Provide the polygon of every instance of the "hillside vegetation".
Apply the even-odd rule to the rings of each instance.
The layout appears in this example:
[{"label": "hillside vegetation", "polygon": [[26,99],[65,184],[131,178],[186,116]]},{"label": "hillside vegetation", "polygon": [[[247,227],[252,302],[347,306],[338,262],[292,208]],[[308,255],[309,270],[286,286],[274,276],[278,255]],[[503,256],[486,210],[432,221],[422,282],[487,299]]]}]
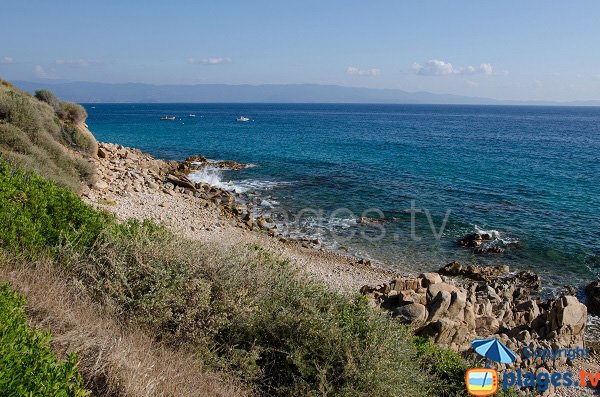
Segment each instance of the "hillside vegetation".
[{"label": "hillside vegetation", "polygon": [[38,91],[34,97],[16,88],[4,80],[0,80],[0,154],[14,165],[30,170],[71,189],[78,190],[81,182],[92,183],[95,175],[94,166],[86,160],[86,156],[94,156],[97,151],[97,143],[84,124],[87,115],[84,109],[78,104],[60,101],[49,91]]},{"label": "hillside vegetation", "polygon": [[29,329],[23,307],[26,300],[20,295],[11,290],[8,284],[0,282],[0,395],[27,396],[51,396],[60,393],[66,396],[81,397],[90,394],[83,386],[83,380],[76,370],[76,356],[71,354],[65,362],[58,361],[49,345],[50,335]]},{"label": "hillside vegetation", "polygon": [[[54,331],[56,356],[49,349],[46,335],[33,348],[25,351],[26,360],[13,367],[11,361],[20,355],[22,334],[34,339],[38,332],[24,328],[21,307],[24,302],[4,285],[0,289],[1,304],[15,314],[3,336],[5,360],[0,364],[38,376],[40,368],[53,367],[50,377],[64,374],[50,395],[82,395],[84,387],[96,395],[123,396],[171,395],[184,396],[210,395],[217,396],[261,395],[268,396],[465,396],[463,381],[466,364],[458,355],[412,337],[410,331],[370,306],[364,297],[343,295],[330,291],[325,285],[305,279],[294,267],[259,246],[243,246],[233,251],[186,240],[149,221],[120,223],[112,216],[84,204],[73,190],[92,175],[84,156],[93,155],[87,141],[70,129],[86,117],[76,105],[62,103],[45,90],[32,97],[4,83],[0,96],[0,279],[12,281],[12,288],[23,292],[31,304],[25,309],[33,325]],[[0,384],[1,395],[20,395],[24,387],[36,396],[35,383]]]},{"label": "hillside vegetation", "polygon": [[[142,330],[159,342],[174,349],[193,349],[200,365],[234,376],[254,392],[263,395],[369,395],[374,390],[381,396],[410,395],[428,395],[425,379],[415,361],[417,351],[407,330],[372,310],[364,299],[351,299],[329,291],[323,285],[302,280],[289,264],[279,261],[259,247],[243,247],[237,252],[227,252],[195,242],[183,240],[152,222],[119,223],[112,217],[83,204],[76,195],[38,176],[16,170],[5,164],[0,167],[0,187],[3,216],[0,220],[0,239],[7,254],[25,257],[25,265],[49,258],[58,272],[63,272],[99,306],[108,311],[123,326]],[[93,374],[85,374],[87,379],[98,378]],[[21,214],[16,222],[10,214]],[[93,390],[100,386],[87,384]]]}]

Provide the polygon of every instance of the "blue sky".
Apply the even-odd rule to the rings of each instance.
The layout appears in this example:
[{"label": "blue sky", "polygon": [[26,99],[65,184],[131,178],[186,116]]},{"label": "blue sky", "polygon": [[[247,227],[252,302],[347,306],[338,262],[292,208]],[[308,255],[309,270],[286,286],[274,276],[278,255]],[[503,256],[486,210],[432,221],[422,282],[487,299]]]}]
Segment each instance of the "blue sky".
[{"label": "blue sky", "polygon": [[22,1],[4,0],[0,8],[0,76],[10,80],[67,80],[109,82],[139,82],[160,84],[228,83],[235,84],[291,83],[312,83],[436,92],[507,99],[582,100],[600,99],[600,2],[596,1],[451,1],[261,1]]}]

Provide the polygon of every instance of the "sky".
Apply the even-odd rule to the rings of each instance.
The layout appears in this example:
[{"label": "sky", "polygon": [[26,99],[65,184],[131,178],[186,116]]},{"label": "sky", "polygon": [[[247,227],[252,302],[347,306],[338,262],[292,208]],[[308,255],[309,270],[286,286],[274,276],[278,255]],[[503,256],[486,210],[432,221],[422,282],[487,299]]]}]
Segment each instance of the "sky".
[{"label": "sky", "polygon": [[370,1],[305,0],[201,1],[127,1],[3,0],[0,6],[0,77],[10,80],[46,81],[86,81],[116,83],[187,84],[213,83],[250,84],[315,83],[358,87],[385,88],[518,100],[600,100],[600,2],[596,0],[560,1],[534,0]]}]

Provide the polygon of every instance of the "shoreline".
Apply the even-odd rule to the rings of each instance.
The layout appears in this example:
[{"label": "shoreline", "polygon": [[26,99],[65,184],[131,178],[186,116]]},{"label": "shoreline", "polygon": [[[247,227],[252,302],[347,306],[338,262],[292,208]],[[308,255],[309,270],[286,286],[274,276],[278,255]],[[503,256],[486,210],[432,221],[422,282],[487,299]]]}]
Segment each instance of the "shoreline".
[{"label": "shoreline", "polygon": [[[86,202],[114,213],[121,221],[128,218],[151,219],[163,224],[173,231],[189,239],[226,246],[245,244],[260,244],[284,260],[288,260],[300,269],[338,291],[346,293],[357,293],[362,286],[383,284],[401,273],[373,265],[368,261],[344,253],[314,247],[307,241],[300,241],[276,237],[276,231],[264,225],[262,218],[254,219],[246,213],[240,213],[234,203],[236,195],[226,190],[202,184],[202,192],[195,194],[183,187],[172,186],[162,187],[165,180],[186,185],[185,175],[192,171],[191,161],[180,163],[156,159],[138,150],[108,143],[99,143],[99,157],[96,161],[98,180],[93,188],[84,190],[81,195]],[[238,163],[226,162],[227,169],[236,169]],[[173,176],[179,178],[181,182],[174,180]]]}]

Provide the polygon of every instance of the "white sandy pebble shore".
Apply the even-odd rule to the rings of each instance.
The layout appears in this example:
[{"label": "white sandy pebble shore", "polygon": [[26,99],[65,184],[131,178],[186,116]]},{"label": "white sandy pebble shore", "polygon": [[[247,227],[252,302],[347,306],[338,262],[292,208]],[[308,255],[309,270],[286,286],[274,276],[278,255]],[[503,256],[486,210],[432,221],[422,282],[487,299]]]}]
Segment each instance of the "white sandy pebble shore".
[{"label": "white sandy pebble shore", "polygon": [[357,258],[326,250],[303,247],[300,243],[293,241],[281,241],[262,232],[240,228],[238,222],[223,215],[214,204],[176,190],[165,191],[162,187],[161,176],[159,170],[167,163],[135,150],[109,144],[100,144],[107,157],[97,159],[98,181],[95,188],[83,192],[83,199],[89,203],[114,213],[122,220],[133,218],[141,220],[151,219],[163,224],[176,233],[190,239],[226,247],[257,244],[284,259],[288,260],[309,275],[323,281],[338,291],[351,293],[356,292],[365,284],[374,285],[388,281],[394,277],[394,273],[380,268],[357,263]]},{"label": "white sandy pebble shore", "polygon": [[[306,247],[295,241],[282,241],[263,232],[240,227],[240,222],[224,215],[214,203],[186,194],[183,189],[164,189],[164,170],[170,166],[167,162],[155,159],[137,150],[111,144],[100,144],[100,153],[104,155],[95,160],[98,171],[98,181],[93,189],[84,189],[82,196],[86,202],[114,213],[121,220],[132,218],[141,220],[150,219],[165,225],[174,232],[184,237],[227,248],[251,244],[257,244],[283,259],[289,260],[308,276],[324,282],[332,288],[343,293],[355,293],[364,285],[375,285],[387,282],[399,274],[388,270],[358,263],[357,258],[326,250]],[[600,395],[600,388],[560,387],[542,395],[567,397]],[[589,372],[600,372],[600,362],[594,354],[590,359],[577,361],[573,367],[566,366],[556,370],[572,372],[578,380],[578,372],[583,369]]]}]

